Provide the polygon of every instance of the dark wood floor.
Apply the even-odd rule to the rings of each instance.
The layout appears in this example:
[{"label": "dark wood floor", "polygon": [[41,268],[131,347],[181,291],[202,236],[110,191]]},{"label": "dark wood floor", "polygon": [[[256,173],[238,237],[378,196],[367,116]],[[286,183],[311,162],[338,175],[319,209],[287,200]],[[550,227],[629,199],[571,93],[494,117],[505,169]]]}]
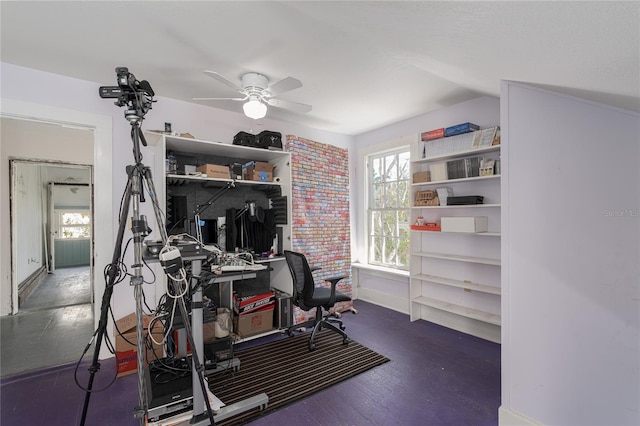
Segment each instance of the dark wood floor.
[{"label": "dark wood floor", "polygon": [[[388,357],[391,361],[312,396],[254,421],[252,425],[435,425],[495,425],[499,422],[497,413],[500,403],[500,345],[480,339],[423,321],[410,322],[407,315],[357,300],[355,304],[360,314],[344,313],[343,318],[351,338]],[[46,424],[50,426],[79,424],[85,393],[74,384],[72,367],[54,369],[19,377],[3,378],[0,393],[2,404],[0,423],[4,426]],[[134,375],[117,379],[110,389],[92,396],[86,425],[138,425],[132,414],[137,401],[137,379]],[[105,361],[93,389],[101,388],[112,377],[113,362]],[[255,340],[244,346],[259,344]]]}]

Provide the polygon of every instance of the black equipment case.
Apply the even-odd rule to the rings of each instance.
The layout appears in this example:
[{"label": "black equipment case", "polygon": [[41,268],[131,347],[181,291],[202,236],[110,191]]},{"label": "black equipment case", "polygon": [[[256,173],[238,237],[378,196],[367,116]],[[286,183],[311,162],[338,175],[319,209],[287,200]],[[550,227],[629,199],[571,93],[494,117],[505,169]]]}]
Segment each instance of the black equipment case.
[{"label": "black equipment case", "polygon": [[256,135],[242,131],[236,134],[233,139],[233,145],[239,145],[260,148],[278,150],[283,150],[282,139],[281,133],[270,131],[263,131]]}]

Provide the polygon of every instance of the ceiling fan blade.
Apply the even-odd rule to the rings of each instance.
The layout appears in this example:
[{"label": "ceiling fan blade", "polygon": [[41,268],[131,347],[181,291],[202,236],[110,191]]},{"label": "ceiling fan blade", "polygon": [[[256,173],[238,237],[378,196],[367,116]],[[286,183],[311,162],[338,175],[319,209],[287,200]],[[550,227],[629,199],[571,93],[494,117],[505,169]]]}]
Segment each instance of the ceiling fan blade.
[{"label": "ceiling fan blade", "polygon": [[312,109],[311,105],[295,102],[277,99],[266,99],[265,101],[271,106],[275,107],[294,111],[304,113],[310,112]]},{"label": "ceiling fan blade", "polygon": [[286,78],[281,80],[268,87],[266,90],[270,93],[270,96],[276,96],[283,93],[302,87],[301,81],[295,78],[291,77]]},{"label": "ceiling fan blade", "polygon": [[217,100],[223,100],[242,101],[248,99],[248,96],[241,98],[232,98],[224,97],[226,98],[212,97],[202,97],[192,98],[192,100],[200,101]]},{"label": "ceiling fan blade", "polygon": [[218,73],[213,71],[205,70],[204,73],[209,76],[224,84],[233,89],[241,93],[244,93],[244,89],[236,84],[232,82],[225,77]]}]

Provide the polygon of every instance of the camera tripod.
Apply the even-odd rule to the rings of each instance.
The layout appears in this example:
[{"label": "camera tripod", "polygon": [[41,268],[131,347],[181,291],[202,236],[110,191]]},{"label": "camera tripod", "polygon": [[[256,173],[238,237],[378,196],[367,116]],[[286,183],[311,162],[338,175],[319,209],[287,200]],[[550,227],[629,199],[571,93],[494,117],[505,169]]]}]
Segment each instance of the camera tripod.
[{"label": "camera tripod", "polygon": [[[109,307],[114,288],[118,278],[118,269],[122,252],[122,244],[130,207],[132,208],[131,229],[133,235],[134,259],[130,283],[134,288],[136,308],[137,365],[139,405],[134,409],[134,417],[140,419],[140,426],[144,425],[148,407],[148,401],[144,376],[144,364],[145,352],[143,326],[142,294],[143,242],[146,235],[150,232],[145,217],[140,214],[140,203],[144,201],[143,183],[147,185],[162,243],[166,245],[168,237],[164,226],[150,169],[143,164],[140,149],[140,142],[147,146],[140,126],[142,119],[140,115],[124,114],[131,125],[131,135],[135,164],[125,167],[128,178],[119,219],[119,226],[112,259],[107,268],[107,281],[101,304],[100,316],[98,326],[92,338],[95,344],[92,362],[89,368],[90,375],[86,392],[80,426],[84,426],[93,386],[95,375],[100,370],[99,353],[107,327]],[[199,422],[205,420],[207,415],[211,426],[215,425],[214,417],[209,400],[203,375],[204,367],[199,358],[194,341],[188,314],[183,297],[177,301],[183,319],[187,338],[192,350],[192,367],[197,374],[199,383],[206,406],[206,413],[202,414],[203,419],[193,419]],[[183,293],[177,281],[167,278],[171,282],[173,292],[177,295]]]}]

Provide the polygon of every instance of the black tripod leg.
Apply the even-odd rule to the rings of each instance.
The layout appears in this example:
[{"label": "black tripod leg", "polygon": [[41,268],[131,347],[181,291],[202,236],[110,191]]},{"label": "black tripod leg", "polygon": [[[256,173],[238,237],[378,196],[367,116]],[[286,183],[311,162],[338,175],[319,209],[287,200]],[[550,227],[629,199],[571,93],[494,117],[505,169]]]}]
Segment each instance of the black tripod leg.
[{"label": "black tripod leg", "polygon": [[86,417],[92,390],[95,374],[100,368],[99,355],[103,338],[107,328],[108,316],[108,311],[118,270],[117,266],[120,261],[123,237],[127,220],[131,190],[131,179],[129,179],[125,190],[124,201],[121,213],[117,237],[112,259],[108,272],[108,279],[102,299],[101,306],[100,317],[97,330],[94,352],[92,362],[89,368],[90,376],[85,397],[80,425],[85,426]]}]

